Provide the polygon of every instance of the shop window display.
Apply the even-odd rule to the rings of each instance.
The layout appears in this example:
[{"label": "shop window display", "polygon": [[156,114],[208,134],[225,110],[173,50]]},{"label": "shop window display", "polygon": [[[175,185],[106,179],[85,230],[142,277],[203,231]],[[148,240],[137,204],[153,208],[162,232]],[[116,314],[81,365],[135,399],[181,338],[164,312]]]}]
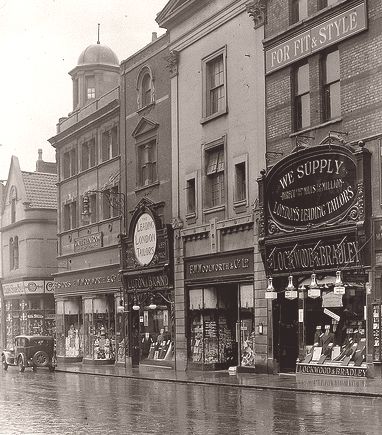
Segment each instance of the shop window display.
[{"label": "shop window display", "polygon": [[143,361],[151,360],[160,361],[173,361],[174,351],[173,341],[171,336],[170,317],[171,309],[170,304],[166,305],[156,305],[155,309],[153,309],[148,306],[144,308],[140,317],[140,360]]},{"label": "shop window display", "polygon": [[323,293],[323,297],[315,300],[306,299],[306,319],[305,323],[306,335],[305,357],[300,362],[306,364],[317,364],[351,366],[360,366],[365,362],[366,348],[366,338],[365,333],[366,323],[364,317],[365,293],[364,289],[360,286],[355,288],[346,287],[346,293],[337,297],[338,303],[333,306],[326,306],[325,298],[333,294],[332,289]]},{"label": "shop window display", "polygon": [[84,329],[85,333],[84,338],[84,357],[88,359],[100,361],[110,361],[115,360],[115,330],[114,307],[114,295],[84,300]]},{"label": "shop window display", "polygon": [[116,314],[116,335],[115,333],[116,349],[115,356],[117,362],[124,363],[125,361],[126,340],[125,339],[126,335],[125,331],[124,312],[119,310],[118,308],[121,307],[123,308],[123,302],[121,296],[115,298]]},{"label": "shop window display", "polygon": [[236,319],[233,317],[237,307],[237,294],[232,289],[226,290],[210,287],[201,289],[191,289],[189,294],[190,306],[190,314],[191,344],[190,358],[193,363],[204,364],[212,364],[233,365],[237,363],[237,345],[235,339],[235,332]]},{"label": "shop window display", "polygon": [[56,307],[56,325],[49,320],[48,325],[56,330],[57,354],[59,357],[78,358],[82,357],[83,353],[83,330],[81,320],[81,299],[77,298],[72,300],[58,301]]}]

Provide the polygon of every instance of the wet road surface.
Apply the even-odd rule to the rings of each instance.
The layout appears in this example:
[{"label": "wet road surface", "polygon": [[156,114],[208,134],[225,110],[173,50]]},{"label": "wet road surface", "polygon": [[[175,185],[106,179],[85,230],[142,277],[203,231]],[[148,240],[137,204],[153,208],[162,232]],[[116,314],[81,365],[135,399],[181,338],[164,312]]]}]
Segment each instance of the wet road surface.
[{"label": "wet road surface", "polygon": [[24,373],[20,373],[13,366],[6,372],[0,370],[0,434],[38,433],[45,434],[204,434],[232,435],[240,434],[344,434],[349,435],[378,434],[382,433],[382,398],[366,398],[319,394],[253,390],[237,388],[193,385],[132,379],[63,373],[50,373],[42,369],[34,373],[28,370]]}]

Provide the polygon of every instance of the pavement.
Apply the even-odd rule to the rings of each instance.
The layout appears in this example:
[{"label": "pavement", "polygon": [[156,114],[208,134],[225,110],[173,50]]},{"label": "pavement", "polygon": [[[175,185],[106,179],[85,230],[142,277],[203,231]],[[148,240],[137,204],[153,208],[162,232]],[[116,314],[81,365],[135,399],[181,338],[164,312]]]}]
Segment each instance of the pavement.
[{"label": "pavement", "polygon": [[223,386],[263,390],[276,390],[285,391],[348,395],[353,395],[367,397],[382,397],[382,378],[375,379],[331,376],[306,374],[282,374],[274,375],[250,373],[231,373],[227,370],[221,371],[176,371],[168,368],[147,366],[141,365],[137,368],[109,365],[93,365],[78,363],[59,363],[55,371],[77,374],[103,376],[109,376],[118,378],[137,379],[153,381],[200,385]]}]

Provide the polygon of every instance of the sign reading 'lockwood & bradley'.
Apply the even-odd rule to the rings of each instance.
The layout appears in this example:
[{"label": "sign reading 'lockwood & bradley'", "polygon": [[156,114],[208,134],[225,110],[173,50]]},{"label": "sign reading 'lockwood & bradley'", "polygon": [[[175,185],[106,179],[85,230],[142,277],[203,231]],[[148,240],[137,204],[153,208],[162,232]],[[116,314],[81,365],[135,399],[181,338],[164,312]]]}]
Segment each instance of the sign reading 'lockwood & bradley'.
[{"label": "sign reading 'lockwood & bradley'", "polygon": [[309,226],[337,221],[339,216],[352,207],[357,200],[356,169],[356,164],[352,157],[344,150],[337,148],[336,150],[323,146],[322,150],[317,147],[316,153],[296,154],[295,158],[287,159],[271,171],[269,181],[266,189],[268,201],[268,215],[279,227],[305,228]]},{"label": "sign reading 'lockwood & bradley'", "polygon": [[266,73],[270,73],[286,66],[287,65],[321,50],[340,41],[348,38],[366,29],[367,25],[366,7],[364,2],[315,26],[294,36],[288,40],[266,50]]}]

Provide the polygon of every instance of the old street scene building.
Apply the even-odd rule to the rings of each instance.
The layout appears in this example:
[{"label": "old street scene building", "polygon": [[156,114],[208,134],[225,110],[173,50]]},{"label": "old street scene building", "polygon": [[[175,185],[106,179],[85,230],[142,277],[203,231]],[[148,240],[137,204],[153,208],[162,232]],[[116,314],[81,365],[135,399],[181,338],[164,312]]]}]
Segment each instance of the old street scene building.
[{"label": "old street scene building", "polygon": [[122,319],[116,308],[120,306],[121,294],[119,275],[119,234],[124,230],[121,218],[123,203],[119,187],[120,162],[119,141],[119,62],[112,49],[98,43],[88,46],[80,55],[77,65],[70,73],[73,83],[73,111],[66,117],[60,119],[57,125],[57,134],[49,140],[56,151],[58,170],[58,270],[55,276],[55,288],[57,332],[57,353],[59,360],[93,363],[112,363],[119,357],[124,359],[124,349],[119,347],[122,340]]},{"label": "old street scene building", "polygon": [[380,58],[374,55],[374,47],[381,42],[381,3],[375,0],[318,2],[314,1],[284,2],[282,13],[279,1],[271,0],[267,2],[264,48],[265,53],[267,168],[259,178],[259,246],[267,278],[256,298],[266,302],[267,309],[263,314],[266,342],[258,350],[264,371],[273,372],[293,371],[340,376],[371,376],[378,371],[381,359],[380,339],[381,299],[381,145],[382,121],[380,116],[381,96],[379,85],[381,81]]},{"label": "old street scene building", "polygon": [[174,367],[175,312],[174,307],[172,228],[171,223],[172,212],[171,203],[171,161],[170,79],[168,65],[168,34],[163,35],[159,39],[154,32],[152,42],[142,49],[121,63],[121,187],[126,196],[126,211],[127,229],[126,236],[122,238],[121,255],[121,274],[124,287],[127,331],[126,340],[127,348],[126,363],[135,366],[141,364]]},{"label": "old street scene building", "polygon": [[13,346],[15,336],[20,334],[35,335],[42,334],[53,335],[55,327],[54,295],[53,290],[53,273],[57,271],[56,252],[56,185],[57,179],[55,163],[42,161],[42,152],[40,149],[35,172],[22,171],[17,157],[12,156],[7,180],[1,191],[0,205],[1,215],[1,261],[2,315],[1,334],[3,345],[9,347]]},{"label": "old street scene building", "polygon": [[180,2],[170,0],[157,17],[157,22],[169,32],[170,42],[172,161],[172,207],[174,235],[174,269],[176,354],[176,369],[216,369],[239,365],[253,369],[255,365],[255,346],[256,334],[262,334],[262,325],[256,324],[254,305],[254,229],[253,208],[258,188],[252,183],[264,164],[264,85],[262,40],[264,36],[262,9],[254,6],[247,12],[246,1],[204,1]]}]

